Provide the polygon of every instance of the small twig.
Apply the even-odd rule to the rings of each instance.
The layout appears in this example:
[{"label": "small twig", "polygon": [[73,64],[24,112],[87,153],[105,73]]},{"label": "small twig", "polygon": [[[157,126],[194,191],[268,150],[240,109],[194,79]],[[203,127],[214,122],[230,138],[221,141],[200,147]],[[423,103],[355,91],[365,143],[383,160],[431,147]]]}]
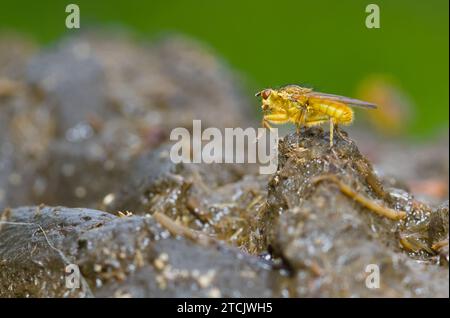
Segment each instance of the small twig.
[{"label": "small twig", "polygon": [[363,175],[364,176],[366,181],[375,193],[377,195],[382,199],[386,199],[387,198],[387,194],[378,178],[376,176],[371,168],[366,165],[363,165],[359,160],[355,161],[355,166],[359,173]]},{"label": "small twig", "polygon": [[200,207],[198,202],[197,201],[197,200],[192,197],[187,198],[186,206],[188,211],[197,219],[203,223],[206,223],[212,226],[214,226],[210,221],[207,216],[203,211],[200,211]]},{"label": "small twig", "polygon": [[340,181],[336,176],[332,175],[323,175],[312,179],[312,183],[318,183],[324,181],[329,181],[333,182],[338,185],[341,192],[350,198],[354,200],[366,208],[372,211],[381,216],[386,217],[393,220],[400,220],[406,217],[406,212],[400,211],[396,211],[390,208],[384,207],[365,197],[359,194],[353,190],[347,185]]},{"label": "small twig", "polygon": [[259,195],[247,206],[246,210],[250,210],[252,208],[262,200],[264,198],[260,195]]},{"label": "small twig", "polygon": [[177,223],[167,216],[159,212],[154,212],[153,216],[157,222],[158,222],[172,234],[172,235],[185,237],[195,242],[199,243],[203,245],[208,245],[212,243],[217,243],[217,241],[213,238],[200,232],[196,231],[184,226]]},{"label": "small twig", "polygon": [[430,247],[435,251],[438,251],[444,247],[449,245],[449,241],[448,238],[443,240],[442,240],[435,243]]}]

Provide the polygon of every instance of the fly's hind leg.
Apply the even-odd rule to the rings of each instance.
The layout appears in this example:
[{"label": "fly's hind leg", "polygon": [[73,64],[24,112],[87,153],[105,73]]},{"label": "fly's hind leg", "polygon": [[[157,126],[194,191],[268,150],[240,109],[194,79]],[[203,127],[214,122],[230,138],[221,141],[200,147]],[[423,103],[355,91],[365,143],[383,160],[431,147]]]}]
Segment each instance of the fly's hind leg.
[{"label": "fly's hind leg", "polygon": [[350,142],[350,140],[342,134],[340,130],[338,125],[333,118],[330,118],[330,148],[332,148],[334,144],[334,135],[338,135],[340,138],[345,140],[348,142]]},{"label": "fly's hind leg", "polygon": [[351,142],[351,139],[350,139],[344,134],[342,132],[339,128],[338,124],[336,123],[334,123],[334,130],[339,137],[349,143]]}]

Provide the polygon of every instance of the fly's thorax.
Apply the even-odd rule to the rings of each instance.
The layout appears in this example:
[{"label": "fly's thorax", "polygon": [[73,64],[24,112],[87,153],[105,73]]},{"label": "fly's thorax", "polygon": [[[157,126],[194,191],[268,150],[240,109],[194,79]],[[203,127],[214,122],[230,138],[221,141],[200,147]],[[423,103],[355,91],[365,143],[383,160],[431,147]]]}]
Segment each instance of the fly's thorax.
[{"label": "fly's thorax", "polygon": [[279,95],[276,91],[273,91],[267,99],[263,100],[263,104],[267,105],[267,109],[271,112],[284,112],[286,109],[287,105],[287,101],[280,96]]},{"label": "fly's thorax", "polygon": [[271,113],[275,113],[286,114],[290,117],[295,116],[302,110],[306,110],[306,107],[308,103],[308,97],[305,95],[297,94],[294,99],[292,94],[283,89],[279,90],[271,89],[266,89],[259,93],[262,98],[262,108],[264,112]]}]

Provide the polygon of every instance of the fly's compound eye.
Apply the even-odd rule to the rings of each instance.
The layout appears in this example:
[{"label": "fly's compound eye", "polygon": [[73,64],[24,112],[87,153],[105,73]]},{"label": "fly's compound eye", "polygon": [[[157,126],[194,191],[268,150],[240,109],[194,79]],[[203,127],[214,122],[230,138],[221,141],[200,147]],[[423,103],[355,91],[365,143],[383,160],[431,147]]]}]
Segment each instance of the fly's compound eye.
[{"label": "fly's compound eye", "polygon": [[266,89],[261,92],[261,97],[264,99],[268,99],[271,93],[271,90],[270,89]]}]

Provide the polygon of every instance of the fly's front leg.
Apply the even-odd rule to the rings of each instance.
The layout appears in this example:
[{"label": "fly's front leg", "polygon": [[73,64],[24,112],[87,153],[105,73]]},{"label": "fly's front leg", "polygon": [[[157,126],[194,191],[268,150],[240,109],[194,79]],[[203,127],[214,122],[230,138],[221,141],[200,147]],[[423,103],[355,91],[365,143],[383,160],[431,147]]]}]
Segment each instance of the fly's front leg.
[{"label": "fly's front leg", "polygon": [[[269,123],[267,123],[269,122],[264,119],[266,118],[263,118],[261,123],[262,127],[270,130],[271,132],[273,128]],[[259,132],[259,131],[258,129],[258,135],[255,141],[255,142],[259,141],[259,140],[263,135],[263,134]]]},{"label": "fly's front leg", "polygon": [[262,127],[267,129],[272,130],[272,126],[264,119],[262,121]]},{"label": "fly's front leg", "polygon": [[[267,129],[272,130],[273,128],[270,124],[270,123],[281,124],[288,122],[289,120],[288,116],[285,114],[269,114],[264,116],[262,122],[262,126]],[[261,136],[259,136],[258,135],[257,140],[259,140]]]},{"label": "fly's front leg", "polygon": [[279,124],[283,124],[288,122],[289,120],[289,116],[288,118],[287,114],[281,113],[283,114],[269,114],[264,116],[263,119],[263,125],[268,126],[270,130],[270,127],[269,123]]}]

